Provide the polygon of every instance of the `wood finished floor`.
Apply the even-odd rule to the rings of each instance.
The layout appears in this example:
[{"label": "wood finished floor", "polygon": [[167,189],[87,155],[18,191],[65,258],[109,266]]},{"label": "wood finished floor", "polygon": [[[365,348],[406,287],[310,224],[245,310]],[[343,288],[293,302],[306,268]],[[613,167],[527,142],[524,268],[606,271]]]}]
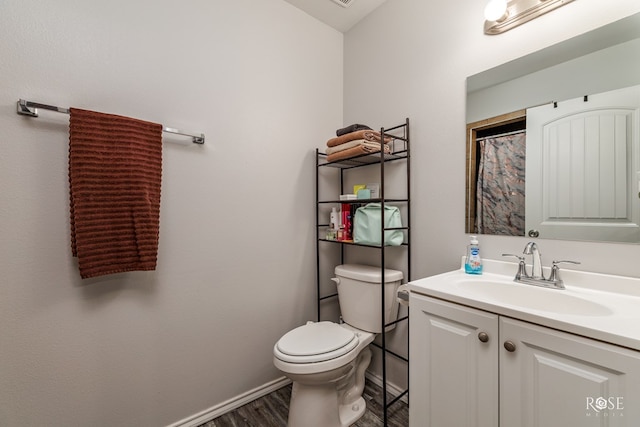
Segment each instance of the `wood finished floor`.
[{"label": "wood finished floor", "polygon": [[[198,427],[286,427],[289,401],[291,393],[291,384],[247,404],[229,413],[223,415]],[[383,426],[382,395],[382,389],[367,379],[363,396],[368,407],[365,413],[353,426],[358,427]],[[388,410],[388,427],[407,427],[409,418],[408,406],[403,401],[397,401]],[[389,403],[392,398],[388,393],[387,398]]]}]

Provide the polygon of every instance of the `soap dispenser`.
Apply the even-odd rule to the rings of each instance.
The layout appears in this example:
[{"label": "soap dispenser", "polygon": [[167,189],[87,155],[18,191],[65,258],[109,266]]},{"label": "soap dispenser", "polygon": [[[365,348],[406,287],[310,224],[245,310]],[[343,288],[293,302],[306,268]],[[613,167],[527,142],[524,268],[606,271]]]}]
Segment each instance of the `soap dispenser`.
[{"label": "soap dispenser", "polygon": [[465,261],[465,272],[468,274],[482,274],[482,260],[480,254],[480,248],[477,236],[473,235],[467,248],[466,256]]}]

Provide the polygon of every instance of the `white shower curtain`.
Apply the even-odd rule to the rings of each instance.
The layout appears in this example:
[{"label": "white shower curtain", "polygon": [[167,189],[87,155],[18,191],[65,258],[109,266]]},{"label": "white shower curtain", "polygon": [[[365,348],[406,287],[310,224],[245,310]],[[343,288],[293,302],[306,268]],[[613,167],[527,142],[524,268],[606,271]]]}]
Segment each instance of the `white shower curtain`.
[{"label": "white shower curtain", "polygon": [[507,135],[483,138],[479,141],[480,147],[480,159],[477,184],[476,217],[477,232],[481,234],[490,234],[524,236],[525,228],[525,160],[526,137],[524,132]]}]

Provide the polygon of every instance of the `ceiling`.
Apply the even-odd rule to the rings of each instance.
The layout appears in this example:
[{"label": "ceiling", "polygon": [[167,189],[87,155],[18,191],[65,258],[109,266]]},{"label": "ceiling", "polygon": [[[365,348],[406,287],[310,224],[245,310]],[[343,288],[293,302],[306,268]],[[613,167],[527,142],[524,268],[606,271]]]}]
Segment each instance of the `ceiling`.
[{"label": "ceiling", "polygon": [[346,32],[367,15],[387,0],[350,0],[348,7],[344,7],[331,0],[284,0],[310,15],[341,32]]}]

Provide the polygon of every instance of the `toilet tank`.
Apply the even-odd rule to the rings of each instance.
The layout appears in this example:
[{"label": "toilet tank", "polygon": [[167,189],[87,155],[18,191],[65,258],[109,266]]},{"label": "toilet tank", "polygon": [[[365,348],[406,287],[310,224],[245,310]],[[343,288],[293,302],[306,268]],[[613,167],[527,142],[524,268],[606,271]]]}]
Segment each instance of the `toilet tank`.
[{"label": "toilet tank", "polygon": [[[356,328],[373,333],[380,333],[382,329],[381,321],[382,299],[381,293],[382,271],[380,267],[355,264],[343,264],[335,267],[336,278],[332,279],[336,282],[341,313],[344,322]],[[401,283],[403,276],[402,271],[385,269],[384,274],[385,288],[384,293],[385,297],[385,324],[397,319],[398,309],[398,302],[396,296],[397,289]],[[392,330],[396,325],[386,327],[386,331]]]}]

